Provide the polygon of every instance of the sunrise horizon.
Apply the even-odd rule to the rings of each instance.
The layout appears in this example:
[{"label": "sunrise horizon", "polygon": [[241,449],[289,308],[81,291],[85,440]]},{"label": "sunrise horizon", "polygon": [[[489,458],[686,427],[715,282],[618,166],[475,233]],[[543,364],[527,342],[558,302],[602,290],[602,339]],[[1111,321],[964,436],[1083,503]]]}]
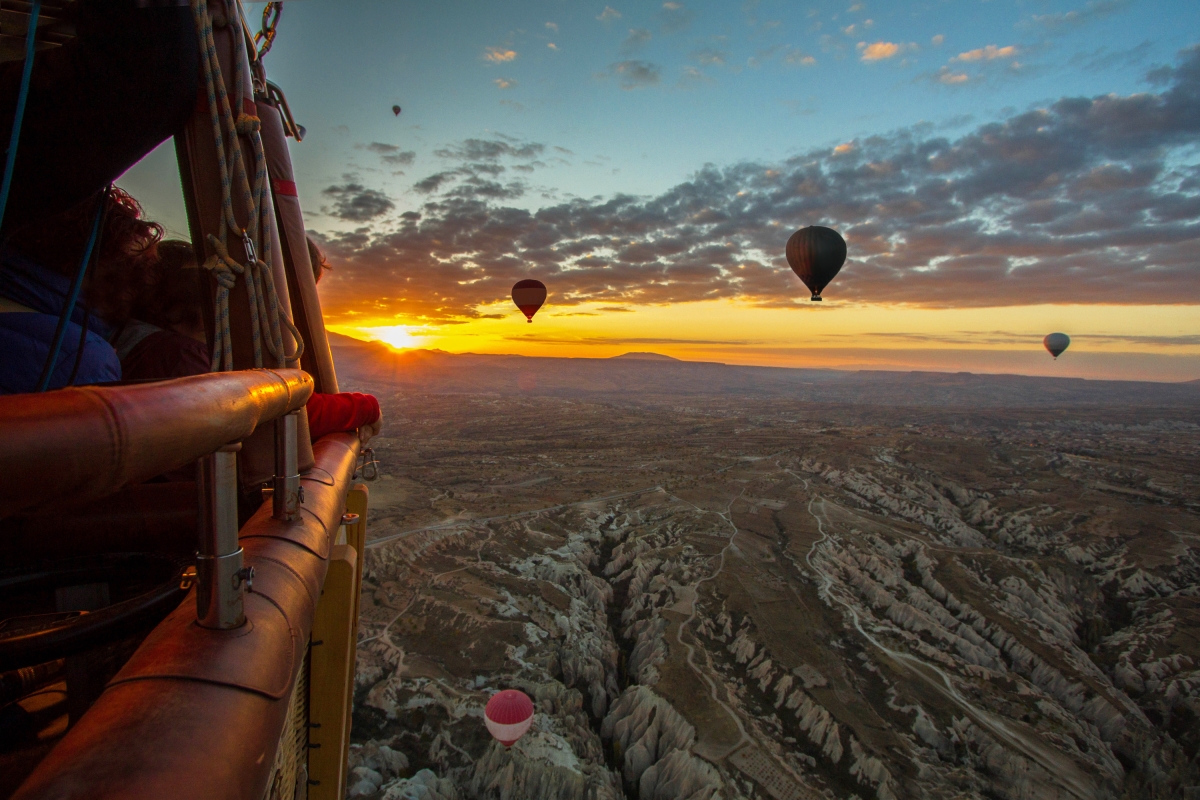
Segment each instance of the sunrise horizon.
[{"label": "sunrise horizon", "polygon": [[[1036,12],[1000,5],[903,10],[866,4],[747,3],[741,10],[673,1],[653,8],[561,8],[552,4],[471,7],[485,25],[463,35],[462,9],[410,9],[366,2],[332,19],[310,4],[289,5],[271,64],[308,134],[292,148],[310,235],[333,266],[318,287],[330,329],[403,347],[537,356],[608,357],[641,346],[678,358],[760,366],[947,371],[1175,382],[1200,378],[1200,282],[1195,280],[1200,222],[1200,170],[1196,146],[1200,51],[1182,20],[1199,14],[1186,4],[1129,37],[1132,3],[1048,3]],[[847,242],[846,262],[815,304],[784,256],[789,235],[808,225],[830,226]],[[172,174],[173,149],[159,148],[121,180],[175,236],[188,229]],[[549,297],[530,326],[509,298],[512,285],[525,278],[543,282]],[[1070,348],[1055,362],[1041,344],[1054,331],[1070,335]],[[357,83],[338,77],[348,65],[360,70]]]}]

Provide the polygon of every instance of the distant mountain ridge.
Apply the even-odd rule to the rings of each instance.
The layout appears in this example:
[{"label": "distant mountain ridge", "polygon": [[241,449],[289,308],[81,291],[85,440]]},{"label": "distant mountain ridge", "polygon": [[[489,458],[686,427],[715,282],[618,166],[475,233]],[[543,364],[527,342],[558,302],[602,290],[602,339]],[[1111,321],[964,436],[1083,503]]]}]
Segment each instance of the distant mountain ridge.
[{"label": "distant mountain ridge", "polygon": [[683,360],[676,358],[651,352],[629,352],[610,358],[615,359],[642,360],[680,362]]},{"label": "distant mountain ridge", "polygon": [[436,350],[396,351],[384,345],[329,333],[338,375],[349,385],[359,389],[430,393],[550,395],[632,403],[645,396],[731,396],[786,397],[810,402],[933,407],[1154,406],[1196,406],[1200,401],[1200,382],[1166,383],[963,373],[862,371],[729,365],[717,362],[689,362],[655,354],[626,354],[612,358],[562,358],[483,354],[457,354]]}]

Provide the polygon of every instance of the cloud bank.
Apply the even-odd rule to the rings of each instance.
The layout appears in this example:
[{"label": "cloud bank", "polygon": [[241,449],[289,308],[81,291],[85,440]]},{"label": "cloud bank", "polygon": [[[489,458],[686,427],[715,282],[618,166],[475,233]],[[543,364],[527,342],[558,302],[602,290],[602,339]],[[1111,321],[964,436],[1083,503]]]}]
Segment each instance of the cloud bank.
[{"label": "cloud bank", "polygon": [[[816,223],[838,228],[849,242],[850,259],[826,294],[829,300],[945,307],[982,307],[1039,303],[1200,304],[1200,48],[1191,48],[1175,64],[1150,73],[1158,90],[1126,96],[1071,97],[984,125],[954,140],[937,136],[932,125],[908,128],[772,163],[748,161],[723,167],[706,165],[686,181],[656,196],[573,199],[533,211],[508,205],[528,188],[522,179],[500,182],[501,172],[530,167],[547,146],[510,140],[470,140],[436,151],[459,164],[415,183],[430,199],[377,233],[367,229],[326,238],[338,267],[324,291],[334,314],[356,307],[373,316],[397,314],[444,323],[483,315],[478,306],[505,299],[514,281],[533,276],[547,283],[556,307],[591,302],[626,306],[733,298],[768,306],[789,306],[807,297],[783,258],[785,241],[795,228]],[[390,211],[391,200],[353,184],[326,189],[340,217],[350,220],[375,219]],[[371,310],[360,307],[364,296],[377,298]]]}]

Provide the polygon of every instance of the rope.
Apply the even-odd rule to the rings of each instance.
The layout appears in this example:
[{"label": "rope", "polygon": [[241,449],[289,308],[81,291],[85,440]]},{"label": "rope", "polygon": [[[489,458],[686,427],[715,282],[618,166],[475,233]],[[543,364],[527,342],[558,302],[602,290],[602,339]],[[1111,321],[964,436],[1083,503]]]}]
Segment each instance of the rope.
[{"label": "rope", "polygon": [[36,390],[38,393],[47,391],[53,373],[57,366],[58,359],[66,332],[66,326],[72,315],[79,297],[85,275],[91,262],[102,224],[106,216],[111,188],[111,183],[102,194],[93,222],[92,228],[76,275],[71,286],[57,325],[53,341],[50,346]]},{"label": "rope", "polygon": [[74,386],[82,363],[82,358],[85,350],[90,321],[90,308],[85,301],[84,308],[84,317],[76,353],[75,359],[72,370],[66,384],[68,386]]},{"label": "rope", "polygon": [[28,94],[36,46],[36,33],[41,4],[41,0],[32,0],[29,16],[25,47],[25,58],[9,143],[6,154],[5,168],[0,186],[0,225],[2,225],[14,171],[15,161]]},{"label": "rope", "polygon": [[[265,154],[260,133],[261,122],[259,117],[244,113],[242,92],[246,54],[245,37],[235,34],[236,50],[234,54],[237,118],[233,114],[217,54],[206,0],[190,0],[200,43],[201,59],[213,135],[216,146],[222,193],[222,214],[217,236],[208,235],[213,253],[203,266],[212,272],[218,284],[215,300],[216,337],[211,358],[211,371],[233,370],[228,301],[230,290],[236,285],[237,275],[245,275],[250,309],[255,366],[263,367],[263,345],[281,368],[288,358],[283,345],[281,325],[286,326],[297,343],[297,352],[290,358],[298,359],[304,351],[304,343],[298,330],[286,316],[281,314],[271,268],[271,234],[267,200],[269,189]],[[228,234],[231,229],[241,234],[248,264],[239,264],[228,252]],[[249,217],[247,227],[240,226],[234,214],[232,199],[235,180]],[[254,158],[253,189],[244,162],[239,137],[249,140]],[[233,158],[227,157],[225,143],[228,139]]]}]

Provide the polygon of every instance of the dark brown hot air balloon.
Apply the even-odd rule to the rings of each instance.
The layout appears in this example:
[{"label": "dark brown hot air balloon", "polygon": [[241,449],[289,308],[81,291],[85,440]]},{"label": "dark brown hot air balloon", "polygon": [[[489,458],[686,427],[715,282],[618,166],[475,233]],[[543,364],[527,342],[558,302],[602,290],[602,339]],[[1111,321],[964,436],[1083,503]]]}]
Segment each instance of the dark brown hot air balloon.
[{"label": "dark brown hot air balloon", "polygon": [[821,292],[837,274],[846,260],[847,248],[845,241],[835,230],[821,226],[810,226],[799,230],[790,237],[786,246],[786,257],[792,269],[812,293],[811,301],[822,301]]},{"label": "dark brown hot air balloon", "polygon": [[1070,339],[1068,335],[1060,332],[1048,334],[1044,339],[1043,343],[1046,350],[1056,359],[1070,346]]},{"label": "dark brown hot air balloon", "polygon": [[542,282],[532,279],[526,279],[518,282],[512,287],[512,298],[514,302],[527,318],[527,322],[531,323],[534,315],[543,304],[547,296],[547,289]]},{"label": "dark brown hot air balloon", "polygon": [[398,105],[392,105],[392,110],[395,117],[400,115],[402,108]]}]

